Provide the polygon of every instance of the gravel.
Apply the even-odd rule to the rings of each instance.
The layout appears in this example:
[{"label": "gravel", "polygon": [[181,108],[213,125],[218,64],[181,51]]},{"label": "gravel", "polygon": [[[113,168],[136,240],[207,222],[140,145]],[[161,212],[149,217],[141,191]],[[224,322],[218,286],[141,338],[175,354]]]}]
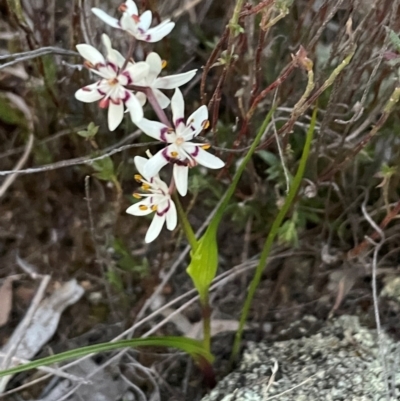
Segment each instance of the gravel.
[{"label": "gravel", "polygon": [[[243,355],[239,368],[223,379],[211,393],[204,397],[202,401],[264,401],[268,400],[287,401],[391,401],[400,400],[400,344],[395,342],[382,332],[379,348],[376,331],[361,326],[356,316],[343,316],[333,321],[329,322],[314,335],[297,339],[272,343],[249,343]],[[308,316],[309,324],[312,325],[317,319]],[[278,365],[275,375],[271,374],[276,364]]]}]

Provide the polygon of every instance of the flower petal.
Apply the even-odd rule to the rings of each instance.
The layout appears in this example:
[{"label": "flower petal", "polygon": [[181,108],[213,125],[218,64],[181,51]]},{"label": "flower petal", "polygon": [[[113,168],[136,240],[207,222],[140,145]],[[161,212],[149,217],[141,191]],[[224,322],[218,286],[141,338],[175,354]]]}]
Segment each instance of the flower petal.
[{"label": "flower petal", "polygon": [[124,105],[122,101],[119,101],[119,103],[115,103],[111,100],[109,104],[108,115],[108,126],[110,131],[114,131],[119,125],[123,119],[124,111]]},{"label": "flower petal", "polygon": [[156,79],[160,73],[162,69],[162,62],[161,58],[157,53],[153,52],[151,52],[146,58],[146,62],[149,66],[149,72],[147,78],[147,82],[148,82],[150,86]]},{"label": "flower petal", "polygon": [[146,134],[151,137],[164,142],[167,142],[168,138],[168,127],[167,127],[163,124],[157,121],[152,121],[145,118],[144,118],[135,124],[138,126],[139,130],[140,129]]},{"label": "flower petal", "polygon": [[109,25],[115,28],[120,28],[119,24],[118,19],[112,17],[102,10],[98,8],[93,8],[91,9],[94,14],[104,22]]},{"label": "flower petal", "polygon": [[120,67],[124,64],[125,60],[121,53],[114,49],[112,47],[111,41],[108,35],[104,34],[102,34],[102,41],[107,53],[107,60],[119,66]]},{"label": "flower petal", "polygon": [[128,72],[131,78],[134,83],[138,83],[138,81],[142,80],[148,74],[149,70],[149,65],[145,62],[141,61],[134,64],[129,65],[124,71]]},{"label": "flower petal", "polygon": [[166,217],[164,213],[161,217],[156,213],[150,225],[145,237],[145,243],[149,243],[156,239],[159,235],[166,219]]},{"label": "flower petal", "polygon": [[199,134],[201,132],[203,128],[203,124],[207,121],[208,117],[208,111],[207,106],[203,105],[195,111],[189,116],[187,120],[186,125],[191,127],[192,131],[198,131],[195,136]]},{"label": "flower petal", "polygon": [[134,1],[132,0],[127,0],[125,3],[125,4],[127,8],[126,12],[131,16],[134,15],[138,15],[138,9]]},{"label": "flower petal", "polygon": [[127,92],[126,98],[125,100],[125,104],[130,114],[131,120],[136,124],[143,119],[143,115],[144,115],[142,106],[139,101],[133,93],[129,92]]},{"label": "flower petal", "polygon": [[174,89],[183,85],[190,81],[195,75],[197,71],[196,69],[184,73],[167,76],[159,78],[157,78],[153,85],[153,87],[160,89]]},{"label": "flower petal", "polygon": [[[198,150],[192,150],[190,153],[192,156],[199,164],[211,169],[218,169],[224,167],[225,164],[222,160],[208,152],[202,149],[200,146],[196,146]],[[189,150],[185,143],[185,149],[189,154]],[[193,143],[191,145],[194,147]]]},{"label": "flower petal", "polygon": [[142,107],[144,106],[147,100],[147,95],[142,92],[137,92],[135,95],[139,102]]},{"label": "flower petal", "polygon": [[131,17],[128,13],[123,13],[123,14],[120,21],[121,27],[124,31],[125,30],[132,35],[137,38],[138,38],[138,35],[137,24]]},{"label": "flower petal", "polygon": [[170,201],[170,208],[168,212],[166,214],[166,225],[167,229],[171,231],[175,229],[177,225],[177,212],[175,204],[171,199]]},{"label": "flower petal", "polygon": [[[149,214],[153,212],[152,208],[151,210],[149,199],[147,198],[134,204],[129,207],[126,211],[126,213],[137,216],[144,216]],[[146,205],[146,208],[142,207]]]},{"label": "flower petal", "polygon": [[171,106],[173,114],[173,124],[177,129],[180,124],[184,124],[184,101],[183,96],[180,90],[177,88],[171,100]]},{"label": "flower petal", "polygon": [[152,12],[149,10],[147,10],[141,14],[140,19],[138,25],[139,28],[145,32],[149,29],[152,21]]},{"label": "flower petal", "polygon": [[155,155],[151,157],[144,167],[144,174],[142,174],[146,177],[152,177],[156,176],[163,166],[164,167],[167,163],[168,165],[168,161],[164,155],[164,153],[165,149],[163,149],[155,154]]},{"label": "flower petal", "polygon": [[144,175],[144,167],[145,165],[148,161],[148,159],[140,156],[135,156],[134,159],[134,161],[136,168],[140,175],[147,179]]},{"label": "flower petal", "polygon": [[175,164],[174,165],[173,170],[173,174],[177,190],[181,196],[186,196],[187,192],[188,184],[188,174],[189,168],[186,166],[182,166]]},{"label": "flower petal", "polygon": [[99,93],[97,89],[97,83],[94,83],[78,90],[75,94],[75,98],[80,101],[87,103],[89,103],[97,101],[103,98],[104,96],[105,95]]},{"label": "flower petal", "polygon": [[86,44],[77,44],[76,48],[80,54],[84,59],[89,61],[91,64],[95,65],[100,63],[104,65],[105,61],[104,57],[97,49],[90,45]]},{"label": "flower petal", "polygon": [[164,109],[170,104],[170,99],[163,93],[160,90],[152,88],[152,90],[161,108]]},{"label": "flower petal", "polygon": [[145,33],[145,37],[139,38],[142,40],[152,43],[157,42],[164,38],[166,36],[171,32],[175,25],[175,23],[168,20],[166,20],[157,26],[153,28],[148,29]]}]

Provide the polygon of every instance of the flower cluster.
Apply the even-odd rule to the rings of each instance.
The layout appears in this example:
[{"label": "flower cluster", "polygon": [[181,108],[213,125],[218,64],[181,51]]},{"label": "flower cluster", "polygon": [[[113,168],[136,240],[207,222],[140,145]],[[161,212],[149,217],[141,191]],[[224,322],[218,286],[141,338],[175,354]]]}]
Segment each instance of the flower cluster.
[{"label": "flower cluster", "polygon": [[[105,49],[105,56],[92,46],[87,44],[77,44],[77,50],[85,60],[84,64],[99,80],[78,90],[74,95],[78,100],[89,103],[98,101],[99,108],[108,108],[108,128],[113,132],[123,120],[125,111],[129,112],[130,118],[144,133],[165,143],[166,147],[148,159],[141,157],[135,157],[134,162],[140,175],[135,176],[136,180],[141,183],[141,188],[144,193],[134,193],[135,198],[143,199],[128,208],[127,213],[138,216],[142,216],[155,212],[154,217],[145,237],[145,242],[151,242],[158,236],[164,224],[170,230],[175,229],[177,222],[177,211],[171,196],[175,188],[182,197],[187,194],[189,169],[199,164],[212,169],[218,169],[224,166],[224,162],[206,151],[211,145],[192,142],[208,125],[208,111],[206,106],[202,106],[190,115],[185,122],[184,99],[179,87],[190,81],[196,75],[196,70],[168,76],[159,76],[166,65],[156,52],[149,53],[144,61],[137,61],[132,60],[133,46],[130,47],[130,53],[125,57],[112,46],[110,38],[104,33],[101,38]],[[132,45],[138,40],[152,43],[159,41],[171,32],[175,24],[168,19],[151,28],[153,18],[150,9],[140,15],[137,7],[133,0],[128,0],[118,8],[122,15],[120,19],[113,18],[102,10],[97,8],[92,9],[93,13],[108,25],[124,31],[131,36]],[[159,172],[165,165],[172,165],[172,176],[170,186],[160,179]],[[144,116],[143,105],[150,103],[161,122],[148,120]],[[176,89],[171,100],[160,90],[164,89]],[[164,111],[170,104],[172,112],[172,123],[170,123]]]}]

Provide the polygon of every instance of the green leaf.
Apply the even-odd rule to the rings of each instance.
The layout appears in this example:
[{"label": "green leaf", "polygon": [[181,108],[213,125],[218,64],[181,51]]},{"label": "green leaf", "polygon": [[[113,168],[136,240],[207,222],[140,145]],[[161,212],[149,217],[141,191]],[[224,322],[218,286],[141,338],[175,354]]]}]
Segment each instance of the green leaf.
[{"label": "green leaf", "polygon": [[98,172],[93,175],[96,177],[102,180],[109,181],[114,181],[115,177],[114,169],[114,165],[112,160],[109,156],[99,160],[97,160],[92,163],[92,167]]},{"label": "green leaf", "polygon": [[28,124],[27,123],[25,115],[23,113],[6,94],[6,92],[0,92],[0,121],[7,123],[5,124],[15,125],[26,128]]},{"label": "green leaf", "polygon": [[219,224],[240,179],[242,174],[251,158],[263,135],[275,109],[273,107],[265,118],[251,147],[239,166],[228,189],[225,193],[217,210],[209,226],[203,236],[197,242],[193,242],[192,249],[191,262],[186,271],[192,279],[195,286],[203,303],[207,299],[209,287],[216,274],[218,265],[218,250],[216,236]]},{"label": "green leaf", "polygon": [[189,354],[198,362],[205,360],[210,363],[213,361],[213,357],[203,346],[202,342],[192,339],[184,337],[174,337],[154,337],[116,341],[116,342],[103,343],[84,347],[68,351],[47,357],[16,367],[0,371],[0,377],[14,374],[43,366],[47,366],[52,364],[93,354],[129,347],[152,346],[159,346],[177,348]]},{"label": "green leaf", "polygon": [[396,49],[396,50],[400,52],[400,39],[398,35],[391,29],[389,27],[385,27],[386,30],[389,34],[389,39],[392,44]]},{"label": "green leaf", "polygon": [[121,239],[115,238],[113,244],[114,251],[117,257],[117,263],[118,267],[126,271],[136,273],[142,276],[146,275],[148,272],[149,265],[148,267],[147,259],[145,259],[140,263],[134,259],[129,251]]},{"label": "green leaf", "polygon": [[98,132],[99,126],[96,126],[92,121],[88,126],[86,130],[78,131],[77,134],[87,139],[90,139],[94,137],[97,133]]},{"label": "green leaf", "polygon": [[218,249],[216,237],[216,227],[210,225],[203,236],[197,243],[197,247],[192,251],[191,262],[187,269],[187,273],[192,279],[202,301],[206,300],[208,296],[208,290],[210,285],[216,274],[218,265]]}]

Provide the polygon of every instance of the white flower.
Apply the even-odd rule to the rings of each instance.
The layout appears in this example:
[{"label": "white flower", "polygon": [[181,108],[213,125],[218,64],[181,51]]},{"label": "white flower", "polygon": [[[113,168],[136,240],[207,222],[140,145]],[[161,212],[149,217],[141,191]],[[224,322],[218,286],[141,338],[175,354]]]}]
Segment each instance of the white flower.
[{"label": "white flower", "polygon": [[173,231],[177,224],[177,214],[176,207],[170,196],[167,184],[160,179],[158,175],[151,177],[145,174],[144,167],[149,160],[143,157],[137,156],[134,159],[135,164],[140,175],[136,175],[135,177],[137,181],[142,183],[142,190],[149,193],[145,194],[134,193],[134,197],[139,198],[146,198],[132,205],[125,211],[128,213],[137,216],[143,216],[155,212],[154,217],[145,237],[145,242],[150,243],[159,235],[165,222],[168,230]]},{"label": "white flower", "polygon": [[[161,89],[175,89],[189,82],[195,75],[197,70],[193,70],[183,73],[168,76],[158,77],[163,68],[163,62],[158,54],[152,51],[146,58],[146,62],[149,66],[149,72],[145,78],[138,85],[150,87],[154,94],[158,102],[163,109],[167,107],[170,103],[170,99],[159,90]],[[143,106],[146,101],[146,97],[145,93],[141,92],[137,93],[137,97],[141,102]]]},{"label": "white flower", "polygon": [[134,1],[132,0],[128,0],[119,7],[123,14],[120,20],[112,17],[99,8],[92,8],[92,12],[103,21],[114,28],[121,29],[127,32],[138,40],[149,42],[158,42],[171,32],[175,25],[176,24],[168,19],[153,28],[149,28],[152,22],[152,13],[149,9],[139,16],[138,9]]},{"label": "white flower", "polygon": [[121,71],[126,59],[117,51],[111,47],[111,43],[109,37],[103,33],[102,39],[107,51],[107,56],[106,58],[95,48],[87,44],[80,44],[76,46],[78,51],[81,55],[86,60],[85,65],[95,74],[102,78],[93,84],[84,87],[80,89],[75,93],[75,97],[80,101],[89,103],[101,100],[99,106],[102,108],[108,108],[108,126],[111,131],[115,130],[123,119],[124,109],[124,103],[130,114],[132,121],[136,122],[143,118],[143,109],[141,104],[132,91],[125,88],[126,85],[134,84],[143,79],[147,74],[149,70],[148,64],[144,62],[130,63]]},{"label": "white flower", "polygon": [[197,144],[190,141],[200,133],[208,122],[208,111],[206,106],[202,106],[190,115],[186,123],[184,121],[184,100],[180,90],[176,89],[171,101],[171,106],[173,114],[173,122],[175,130],[159,122],[148,120],[144,118],[137,123],[137,126],[148,135],[169,144],[166,148],[162,149],[149,160],[144,167],[144,173],[149,176],[153,176],[158,173],[161,168],[170,162],[173,163],[173,175],[178,192],[183,196],[187,194],[188,176],[188,168],[199,164],[212,169],[223,168],[224,162],[220,159],[204,150],[210,147],[208,144]]}]

